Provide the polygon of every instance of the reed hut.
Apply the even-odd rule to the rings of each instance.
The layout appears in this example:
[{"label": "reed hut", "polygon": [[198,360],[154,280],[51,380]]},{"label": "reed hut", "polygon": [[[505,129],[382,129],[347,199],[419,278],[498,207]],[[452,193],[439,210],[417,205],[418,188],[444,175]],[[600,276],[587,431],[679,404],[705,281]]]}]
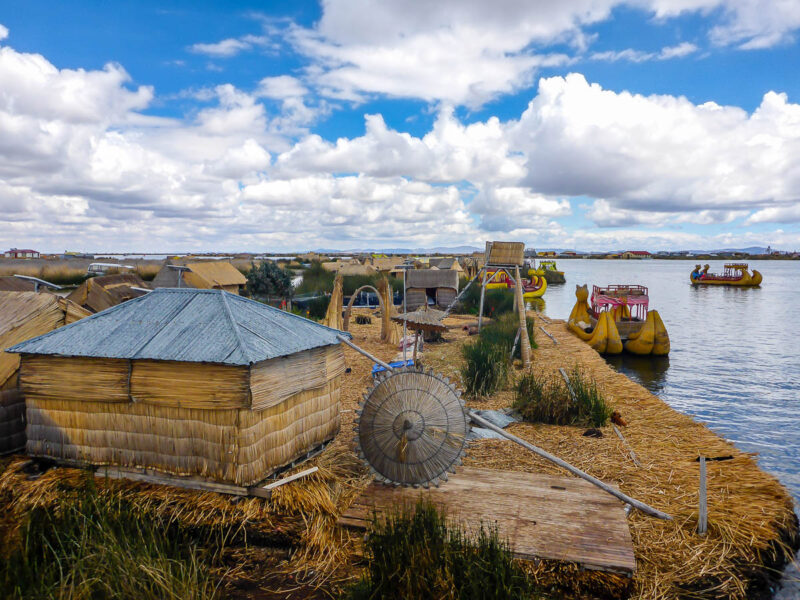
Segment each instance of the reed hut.
[{"label": "reed hut", "polygon": [[434,305],[440,308],[446,308],[455,298],[458,292],[459,276],[457,271],[450,269],[443,270],[435,269],[408,270],[406,277],[406,306],[408,311],[412,311],[422,306]]},{"label": "reed hut", "polygon": [[237,268],[227,261],[210,261],[192,262],[184,264],[165,264],[153,280],[152,288],[180,288],[213,289],[223,290],[235,294],[239,294],[247,280]]},{"label": "reed hut", "polygon": [[189,476],[240,486],[251,486],[335,436],[339,428],[339,402],[344,359],[337,336],[340,332],[284,311],[219,290],[162,288],[87,318],[75,324],[15,346],[12,350],[21,355],[20,384],[27,401],[27,450],[30,455],[93,465],[113,465],[125,469],[144,469],[176,476]]},{"label": "reed hut", "polygon": [[144,282],[137,273],[122,273],[89,278],[66,297],[90,312],[96,313],[126,301],[140,296],[148,292],[149,285]]},{"label": "reed hut", "polygon": [[48,332],[89,315],[89,312],[65,299],[49,293],[21,292],[1,292],[0,297],[0,454],[25,448],[25,405],[23,397],[18,388],[18,373],[20,361],[18,354],[4,352],[5,349],[17,343]]}]

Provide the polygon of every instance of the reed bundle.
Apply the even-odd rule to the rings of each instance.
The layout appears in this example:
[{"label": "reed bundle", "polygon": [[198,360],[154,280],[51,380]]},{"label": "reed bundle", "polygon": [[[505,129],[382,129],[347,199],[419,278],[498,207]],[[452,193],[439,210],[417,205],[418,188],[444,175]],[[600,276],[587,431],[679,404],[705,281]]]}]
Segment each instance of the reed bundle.
[{"label": "reed bundle", "polygon": [[398,329],[392,318],[396,313],[394,305],[393,291],[385,274],[378,282],[378,290],[382,299],[381,332],[380,336],[382,341],[387,344],[394,346],[398,344],[399,340],[399,334]]},{"label": "reed bundle", "polygon": [[337,274],[334,280],[333,288],[326,315],[323,321],[325,325],[332,328],[341,330],[343,326],[343,318],[342,314],[343,308],[343,279],[341,274]]}]

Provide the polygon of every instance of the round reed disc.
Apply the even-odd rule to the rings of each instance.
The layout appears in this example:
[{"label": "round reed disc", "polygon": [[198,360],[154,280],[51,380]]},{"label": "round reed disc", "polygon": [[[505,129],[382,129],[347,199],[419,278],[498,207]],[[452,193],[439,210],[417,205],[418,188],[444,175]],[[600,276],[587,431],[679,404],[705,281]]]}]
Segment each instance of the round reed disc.
[{"label": "round reed disc", "polygon": [[455,467],[461,463],[469,430],[469,420],[459,393],[448,379],[429,371],[408,367],[381,374],[375,386],[365,395],[356,427],[358,453],[371,469],[377,479],[386,483],[427,487],[447,478],[447,472],[455,472]]}]

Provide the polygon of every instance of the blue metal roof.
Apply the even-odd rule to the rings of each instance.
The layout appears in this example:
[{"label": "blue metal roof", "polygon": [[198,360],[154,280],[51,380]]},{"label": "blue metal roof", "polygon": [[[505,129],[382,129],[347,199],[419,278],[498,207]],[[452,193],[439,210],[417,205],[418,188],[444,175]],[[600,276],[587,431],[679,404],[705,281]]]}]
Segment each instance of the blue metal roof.
[{"label": "blue metal roof", "polygon": [[267,305],[220,290],[160,288],[59,329],[13,346],[8,352],[35,354],[126,359],[143,359],[245,365],[339,342],[337,335],[350,335]]}]

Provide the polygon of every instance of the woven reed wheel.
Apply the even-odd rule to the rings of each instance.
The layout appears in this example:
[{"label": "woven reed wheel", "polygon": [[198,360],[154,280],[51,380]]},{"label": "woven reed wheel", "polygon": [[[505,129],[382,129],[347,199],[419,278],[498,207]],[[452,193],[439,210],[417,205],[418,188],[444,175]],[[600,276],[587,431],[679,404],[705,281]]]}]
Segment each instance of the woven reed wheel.
[{"label": "woven reed wheel", "polygon": [[454,473],[464,453],[469,426],[469,420],[460,393],[448,379],[431,371],[425,371],[420,368],[408,367],[381,374],[375,385],[365,394],[356,426],[357,451],[379,481],[396,485],[429,487],[447,479],[447,472]]}]

